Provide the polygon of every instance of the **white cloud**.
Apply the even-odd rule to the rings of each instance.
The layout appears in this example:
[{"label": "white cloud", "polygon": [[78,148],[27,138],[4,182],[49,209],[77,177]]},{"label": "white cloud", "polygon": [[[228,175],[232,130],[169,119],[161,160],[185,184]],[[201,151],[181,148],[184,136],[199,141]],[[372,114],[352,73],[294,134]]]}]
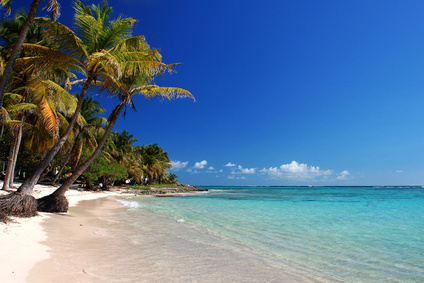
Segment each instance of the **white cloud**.
[{"label": "white cloud", "polygon": [[235,164],[230,162],[225,165],[223,166],[228,167],[233,167],[237,165]]},{"label": "white cloud", "polygon": [[207,169],[209,170],[213,170],[216,169],[212,166],[211,166]]},{"label": "white cloud", "polygon": [[346,170],[342,172],[337,177],[336,179],[339,180],[345,180],[349,179],[350,172]]},{"label": "white cloud", "polygon": [[403,173],[403,170],[397,170],[396,173]]},{"label": "white cloud", "polygon": [[184,162],[176,161],[171,161],[172,170],[176,170],[175,171],[185,168],[188,164],[188,161]]},{"label": "white cloud", "polygon": [[240,177],[237,177],[233,175],[231,175],[227,177],[228,179],[233,180],[243,180],[247,178],[243,176]]},{"label": "white cloud", "polygon": [[256,168],[244,168],[240,165],[239,164],[238,169],[239,169],[241,174],[255,174],[256,172]]},{"label": "white cloud", "polygon": [[293,160],[290,164],[284,164],[279,167],[275,167],[265,168],[259,171],[262,173],[269,175],[276,178],[281,178],[303,180],[308,180],[313,179],[318,176],[328,176],[333,174],[333,170],[322,170],[317,166],[311,166],[303,163],[299,163]]},{"label": "white cloud", "polygon": [[207,161],[205,160],[198,162],[195,163],[194,168],[199,169],[204,169],[207,164]]}]

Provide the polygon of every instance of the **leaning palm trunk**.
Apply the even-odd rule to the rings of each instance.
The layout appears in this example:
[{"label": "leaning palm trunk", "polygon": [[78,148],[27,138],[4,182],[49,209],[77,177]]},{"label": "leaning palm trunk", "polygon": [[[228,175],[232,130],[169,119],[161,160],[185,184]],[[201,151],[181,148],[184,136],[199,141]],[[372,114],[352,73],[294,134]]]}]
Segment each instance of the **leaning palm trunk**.
[{"label": "leaning palm trunk", "polygon": [[109,118],[109,123],[102,138],[99,142],[98,145],[93,153],[85,162],[80,165],[73,171],[71,176],[55,191],[51,194],[40,199],[38,199],[38,211],[47,212],[68,212],[68,202],[65,196],[65,194],[69,188],[76,180],[89,166],[100,153],[109,135],[121,112],[125,105],[125,102],[121,102],[118,106],[115,107],[111,114]]},{"label": "leaning palm trunk", "polygon": [[[9,220],[8,216],[28,217],[37,216],[37,203],[36,199],[32,196],[27,194],[23,194],[19,192],[15,192],[0,197],[0,221],[5,222],[5,223]],[[17,135],[14,139],[13,145],[11,146],[13,153],[9,161],[5,181],[4,179],[4,184],[3,189],[8,189],[9,185],[9,181],[13,183],[14,168],[16,164],[17,155],[19,148],[21,140],[22,134],[22,127],[19,127]]]},{"label": "leaning palm trunk", "polygon": [[93,79],[92,77],[88,77],[80,94],[78,101],[77,106],[70,122],[67,130],[64,134],[56,143],[43,159],[33,173],[21,186],[17,191],[24,194],[29,194],[32,192],[33,188],[38,181],[41,175],[55,156],[59,151],[66,141],[71,133],[76,122],[78,116],[80,112],[84,99],[90,85]]},{"label": "leaning palm trunk", "polygon": [[8,59],[6,65],[4,69],[3,75],[0,80],[0,108],[2,105],[3,101],[6,90],[6,88],[10,78],[14,64],[16,60],[19,55],[22,45],[26,38],[26,36],[32,24],[39,7],[41,0],[34,0],[31,5],[27,18],[12,49],[11,54]]},{"label": "leaning palm trunk", "polygon": [[51,183],[54,185],[55,184],[56,184],[64,169],[69,162],[71,157],[71,153],[73,152],[75,147],[78,146],[78,135],[75,135],[75,137],[73,141],[73,145],[71,149],[69,151],[67,155],[65,160],[61,166],[58,172],[55,176]]},{"label": "leaning palm trunk", "polygon": [[12,141],[9,152],[9,156],[8,157],[6,170],[5,174],[5,178],[3,184],[2,190],[9,191],[9,187],[11,176],[11,168],[13,165],[13,159],[15,148],[16,148],[15,143],[16,138],[14,134]]},{"label": "leaning palm trunk", "polygon": [[13,164],[11,168],[11,176],[10,180],[9,187],[13,187],[15,172],[16,164],[21,142],[22,140],[22,127],[21,125],[18,129],[18,134],[16,140],[15,148],[13,158]]},{"label": "leaning palm trunk", "polygon": [[30,195],[35,185],[43,172],[66,141],[72,131],[82,106],[84,98],[93,79],[90,75],[86,81],[80,95],[75,112],[64,135],[56,143],[53,147],[46,155],[30,177],[20,186],[16,193],[8,194],[10,195],[0,196],[0,219],[2,218],[7,220],[7,216],[31,217],[37,215],[37,201],[34,197]]},{"label": "leaning palm trunk", "polygon": [[20,128],[14,130],[13,140],[10,148],[8,162],[4,181],[2,190],[6,190],[7,191],[13,186],[14,176],[14,171],[16,164],[17,157],[22,137],[22,126],[18,127]]}]

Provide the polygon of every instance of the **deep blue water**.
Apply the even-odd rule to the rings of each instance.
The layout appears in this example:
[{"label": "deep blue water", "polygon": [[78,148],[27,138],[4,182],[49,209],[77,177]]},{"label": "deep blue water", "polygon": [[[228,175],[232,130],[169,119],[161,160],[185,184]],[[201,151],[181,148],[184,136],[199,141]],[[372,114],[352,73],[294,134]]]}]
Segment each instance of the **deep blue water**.
[{"label": "deep blue water", "polygon": [[424,282],[424,188],[420,187],[207,187],[209,192],[170,198],[135,198],[141,204],[139,209],[144,209],[167,216],[195,228],[200,234],[216,237],[223,246],[246,255],[263,259],[277,271],[282,269],[314,278],[325,277],[347,282]]}]

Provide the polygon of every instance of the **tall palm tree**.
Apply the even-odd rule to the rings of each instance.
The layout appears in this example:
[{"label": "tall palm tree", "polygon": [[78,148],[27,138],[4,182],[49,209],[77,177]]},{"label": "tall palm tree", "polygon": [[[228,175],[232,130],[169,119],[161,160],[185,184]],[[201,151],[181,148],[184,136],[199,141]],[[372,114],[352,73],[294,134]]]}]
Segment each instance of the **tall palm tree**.
[{"label": "tall palm tree", "polygon": [[102,153],[105,159],[110,163],[117,162],[125,168],[130,178],[137,179],[138,181],[137,166],[137,162],[135,148],[132,144],[138,140],[131,134],[127,130],[115,132],[110,134],[103,148]]},{"label": "tall palm tree", "polygon": [[[41,83],[40,79],[34,79],[20,70],[16,70],[9,85],[14,88],[21,87],[20,93],[22,94],[20,100],[8,105],[9,112],[13,109],[18,109],[19,113],[15,117],[20,121],[8,121],[8,126],[14,126],[14,136],[8,161],[8,165],[3,189],[7,190],[13,183],[14,170],[20,144],[21,143],[23,126],[26,124],[25,128],[34,130],[36,127],[28,127],[29,123],[25,122],[30,116],[39,118],[39,114],[44,115],[38,123],[41,123],[41,127],[37,127],[36,130],[44,130],[43,134],[38,137],[47,136],[42,143],[38,142],[39,146],[47,142],[51,141],[50,137],[53,132],[54,137],[58,133],[57,124],[57,116],[54,112],[53,104],[57,104],[57,101],[49,103],[48,93],[52,91],[38,86],[38,90],[43,92],[43,94],[31,92],[27,86]],[[8,50],[16,41],[22,28],[28,17],[25,11],[21,10],[16,13],[15,18],[1,22],[0,27],[0,37],[6,46],[3,50]],[[44,31],[38,24],[32,23],[25,39],[26,43],[38,43],[42,41],[44,36]],[[36,73],[38,77],[45,77],[45,74]],[[31,109],[35,107],[34,102],[41,108]],[[66,104],[62,104],[62,111]],[[22,51],[20,56],[25,56]],[[45,98],[40,98],[41,94]]]},{"label": "tall palm tree", "polygon": [[[25,40],[27,34],[32,24],[39,7],[41,0],[33,0],[32,4],[31,4],[27,19],[26,19],[20,32],[14,44],[11,52],[4,69],[2,77],[0,79],[0,107],[2,106],[6,89],[10,79],[15,61],[18,57],[23,44]],[[60,14],[59,9],[60,7],[57,0],[49,0],[49,1],[46,7],[51,12],[50,14],[55,21]],[[10,5],[13,0],[0,0],[1,5],[7,8],[7,9],[10,14]]]},{"label": "tall palm tree", "polygon": [[104,132],[102,126],[107,123],[107,118],[98,116],[106,111],[106,109],[100,107],[100,103],[92,98],[88,98],[86,97],[83,102],[80,115],[80,121],[77,121],[77,125],[75,128],[75,137],[69,147],[70,148],[67,152],[66,157],[61,166],[58,172],[53,178],[52,183],[55,184],[59,178],[68,162],[71,161],[74,167],[78,164],[81,155],[82,147],[94,149],[97,145],[96,137]]},{"label": "tall palm tree", "polygon": [[[65,143],[73,130],[85,96],[92,83],[102,78],[106,74],[118,78],[121,73],[117,60],[114,56],[125,56],[125,50],[118,50],[119,54],[111,51],[112,47],[121,44],[129,39],[135,20],[130,18],[119,18],[114,21],[110,20],[111,10],[106,1],[98,6],[92,5],[91,7],[83,5],[80,1],[76,0],[74,4],[76,33],[64,25],[45,18],[38,18],[37,23],[45,27],[46,40],[50,43],[49,47],[32,44],[22,44],[23,48],[31,54],[36,55],[18,59],[17,64],[21,68],[25,69],[29,72],[42,71],[48,71],[52,69],[62,69],[68,71],[78,71],[86,77],[80,81],[83,85],[79,96],[76,109],[67,129],[56,143],[45,156],[29,178],[21,185],[16,194],[10,196],[0,197],[0,212],[11,215],[35,215],[36,200],[29,195],[45,169],[53,159],[56,154]],[[139,56],[133,54],[132,58],[135,59]],[[25,204],[20,200],[26,199]],[[131,39],[127,44],[131,44]],[[16,206],[16,202],[21,203]]]},{"label": "tall palm tree", "polygon": [[98,83],[99,91],[107,91],[108,95],[118,97],[119,103],[113,110],[108,119],[108,125],[102,138],[98,143],[98,147],[90,157],[73,171],[71,177],[66,180],[57,190],[50,195],[38,200],[38,211],[59,212],[67,211],[68,207],[68,203],[64,195],[68,189],[73,183],[88,167],[99,154],[120,114],[125,107],[129,105],[135,110],[134,104],[132,100],[132,95],[139,94],[148,98],[158,97],[170,99],[181,97],[190,97],[194,99],[191,93],[184,89],[171,87],[161,87],[151,84],[155,76],[161,75],[167,71],[172,71],[175,64],[168,65],[160,64],[161,68],[157,68],[156,62],[161,63],[162,58],[158,50],[152,49],[142,37],[136,37],[129,42],[123,42],[111,50],[111,53],[116,53],[122,56],[116,56],[121,67],[122,74],[118,81],[115,76],[106,73]]},{"label": "tall palm tree", "polygon": [[[24,88],[21,92],[19,103],[9,105],[8,112],[18,119],[6,121],[6,124],[14,129],[14,135],[9,158],[3,189],[7,190],[13,182],[13,175],[19,148],[22,137],[22,130],[26,129],[28,133],[33,133],[32,137],[27,139],[29,143],[35,138],[40,136],[44,138],[46,143],[55,138],[59,133],[60,117],[62,115],[70,116],[73,112],[76,106],[76,99],[65,90],[53,82],[36,78],[28,82],[28,88]],[[37,147],[43,144],[38,138]],[[40,131],[43,133],[39,136]]]},{"label": "tall palm tree", "polygon": [[53,67],[82,72],[86,79],[76,81],[83,85],[79,97],[77,107],[67,130],[48,153],[30,177],[23,183],[18,192],[26,194],[30,193],[44,170],[48,165],[66,141],[71,133],[81,109],[83,101],[90,86],[98,80],[105,76],[111,76],[118,80],[121,73],[116,56],[131,58],[137,62],[139,54],[128,54],[124,49],[116,50],[112,48],[118,44],[130,45],[133,41],[130,37],[135,20],[131,18],[119,18],[113,22],[110,18],[112,11],[105,0],[98,6],[92,5],[91,7],[83,5],[80,1],[76,0],[74,4],[76,14],[75,19],[76,33],[64,25],[45,18],[36,19],[38,23],[46,27],[45,33],[47,39],[53,47],[47,47],[31,44],[24,44],[23,48],[37,54],[37,56],[19,59],[17,63],[28,68],[47,70]]},{"label": "tall palm tree", "polygon": [[111,135],[109,137],[112,146],[107,153],[107,159],[111,160],[115,160],[124,165],[124,164],[128,162],[127,159],[128,155],[132,153],[133,146],[131,145],[135,142],[139,140],[133,137],[128,131],[124,130],[109,134]]},{"label": "tall palm tree", "polygon": [[152,182],[156,182],[161,183],[169,172],[166,170],[171,168],[171,162],[169,158],[167,153],[160,147],[156,144],[152,144],[136,148],[140,155],[140,164],[142,164],[142,169],[144,173],[145,177],[144,184],[151,184]]}]

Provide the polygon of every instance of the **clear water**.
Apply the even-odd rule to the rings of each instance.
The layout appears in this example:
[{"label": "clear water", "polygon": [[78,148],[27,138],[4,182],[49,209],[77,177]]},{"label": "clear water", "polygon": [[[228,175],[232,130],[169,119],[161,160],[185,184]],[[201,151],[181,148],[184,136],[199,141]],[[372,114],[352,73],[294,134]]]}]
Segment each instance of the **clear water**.
[{"label": "clear water", "polygon": [[209,187],[210,192],[171,198],[135,198],[126,204],[135,206],[134,210],[145,210],[167,216],[184,225],[188,225],[200,234],[195,240],[201,243],[204,234],[204,241],[209,241],[212,236],[220,246],[245,257],[263,260],[272,269],[279,273],[283,269],[289,273],[314,280],[325,281],[365,282],[424,282],[424,188],[418,187]]}]

